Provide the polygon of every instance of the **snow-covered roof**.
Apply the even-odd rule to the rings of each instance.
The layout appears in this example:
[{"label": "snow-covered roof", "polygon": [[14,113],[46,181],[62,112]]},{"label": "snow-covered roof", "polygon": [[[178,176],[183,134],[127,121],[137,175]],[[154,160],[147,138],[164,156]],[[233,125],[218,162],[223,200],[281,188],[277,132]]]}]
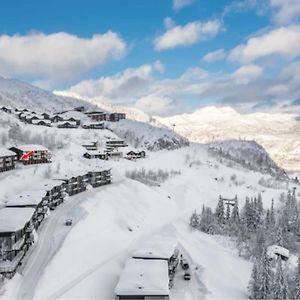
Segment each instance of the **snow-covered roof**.
[{"label": "snow-covered roof", "polygon": [[84,113],[76,111],[70,111],[66,112],[59,115],[61,116],[65,119],[69,118],[73,118],[77,120],[86,119],[87,117]]},{"label": "snow-covered roof", "polygon": [[39,122],[43,122],[47,124],[51,124],[51,121],[50,120],[42,119],[34,119],[36,120],[32,120],[33,125],[34,124],[38,124]]},{"label": "snow-covered roof", "polygon": [[103,152],[98,151],[100,150],[91,150],[84,152],[90,155],[95,155],[106,154]]},{"label": "snow-covered roof", "polygon": [[36,206],[44,199],[42,198],[46,196],[46,190],[31,190],[27,191],[24,191],[17,195],[9,199],[6,204],[7,207],[14,206]]},{"label": "snow-covered roof", "polygon": [[18,145],[14,147],[18,149],[19,149],[23,151],[50,151],[47,148],[41,145],[35,144],[26,144],[22,145]]},{"label": "snow-covered roof", "polygon": [[289,250],[283,247],[276,245],[272,245],[267,248],[267,252],[269,257],[273,258],[275,254],[283,256],[288,258],[290,253],[289,254]]},{"label": "snow-covered roof", "polygon": [[115,293],[120,296],[125,295],[129,296],[140,295],[156,296],[160,295],[165,296],[169,295],[169,286],[168,265],[166,261],[154,260],[152,261],[146,260],[128,259],[126,263],[125,267],[120,276],[119,281],[115,289]]},{"label": "snow-covered roof", "polygon": [[4,148],[0,148],[0,157],[7,156],[15,156],[16,154],[16,153],[10,150]]},{"label": "snow-covered roof", "polygon": [[33,208],[3,208],[1,209],[0,210],[0,232],[14,232],[20,230],[25,226],[28,221],[30,221],[34,213],[35,209]]},{"label": "snow-covered roof", "polygon": [[175,239],[163,239],[157,238],[146,242],[137,250],[133,253],[132,257],[135,258],[160,259],[162,259],[167,260],[171,258],[174,253],[177,246],[177,240]]},{"label": "snow-covered roof", "polygon": [[53,189],[54,187],[59,186],[64,183],[64,182],[60,180],[56,180],[49,179],[45,180],[44,180],[31,188],[34,190],[40,190],[49,191]]},{"label": "snow-covered roof", "polygon": [[63,125],[67,123],[69,123],[71,125],[77,126],[77,123],[75,121],[71,121],[63,120],[65,121],[60,121],[55,124],[59,125]]}]

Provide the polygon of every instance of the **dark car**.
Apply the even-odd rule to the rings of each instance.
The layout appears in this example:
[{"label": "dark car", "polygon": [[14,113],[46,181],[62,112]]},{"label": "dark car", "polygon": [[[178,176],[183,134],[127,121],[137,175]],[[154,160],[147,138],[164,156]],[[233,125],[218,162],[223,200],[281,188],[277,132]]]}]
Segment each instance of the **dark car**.
[{"label": "dark car", "polygon": [[72,219],[67,219],[65,222],[66,227],[67,226],[71,226],[72,224]]},{"label": "dark car", "polygon": [[185,270],[189,269],[189,265],[187,261],[184,259],[182,259],[181,262],[181,266],[183,270]]},{"label": "dark car", "polygon": [[190,280],[191,279],[191,275],[189,271],[185,271],[184,278],[184,280]]}]

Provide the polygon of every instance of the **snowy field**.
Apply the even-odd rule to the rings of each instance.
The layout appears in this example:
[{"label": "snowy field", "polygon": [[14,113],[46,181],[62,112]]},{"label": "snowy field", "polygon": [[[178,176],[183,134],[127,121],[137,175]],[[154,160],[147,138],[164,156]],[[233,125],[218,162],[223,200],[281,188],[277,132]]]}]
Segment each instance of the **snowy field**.
[{"label": "snowy field", "polygon": [[[190,282],[184,281],[180,272],[176,275],[174,287],[171,291],[171,299],[247,299],[246,289],[251,270],[251,264],[239,257],[228,240],[191,230],[188,225],[189,215],[196,209],[200,211],[203,204],[215,208],[220,194],[225,197],[233,198],[236,194],[242,206],[246,196],[253,197],[261,191],[265,208],[269,207],[273,197],[276,202],[283,190],[263,187],[257,183],[263,175],[259,173],[242,169],[233,169],[222,165],[208,155],[206,146],[195,144],[181,149],[170,151],[147,152],[147,158],[136,161],[121,160],[117,161],[102,161],[88,160],[82,157],[84,150],[80,145],[83,141],[96,140],[103,144],[107,137],[116,137],[112,132],[105,130],[62,129],[35,127],[28,125],[21,125],[35,134],[55,135],[56,142],[62,141],[63,147],[59,148],[54,147],[52,165],[20,166],[15,170],[0,174],[1,185],[0,194],[3,203],[9,197],[48,177],[57,178],[64,173],[79,172],[97,165],[112,169],[113,184],[93,189],[69,198],[65,203],[48,216],[38,233],[38,239],[16,276],[5,284],[2,293],[2,298],[32,298],[55,299],[59,298],[78,299],[94,298],[101,299],[115,299],[114,290],[125,262],[140,243],[155,235],[174,236],[178,239],[180,250],[189,261],[192,269],[192,278]],[[164,182],[155,185],[142,183],[126,177],[126,172],[143,169],[170,173],[175,170],[178,175],[171,176]],[[74,222],[72,228],[66,228],[63,223],[67,218],[72,218]],[[234,183],[231,178],[233,174],[237,176]]]}]

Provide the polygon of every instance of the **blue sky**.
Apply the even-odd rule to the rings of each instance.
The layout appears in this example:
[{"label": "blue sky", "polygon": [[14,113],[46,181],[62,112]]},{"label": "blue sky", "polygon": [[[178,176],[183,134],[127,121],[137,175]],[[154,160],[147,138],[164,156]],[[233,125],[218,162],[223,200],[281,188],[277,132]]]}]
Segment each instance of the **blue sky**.
[{"label": "blue sky", "polygon": [[263,109],[288,110],[297,99],[300,89],[300,80],[296,75],[300,70],[299,61],[300,27],[299,23],[300,5],[298,0],[143,0],[72,1],[68,0],[35,1],[2,1],[0,5],[0,76],[17,78],[50,90],[58,90],[115,104],[134,106],[153,114],[172,114],[183,111],[190,111],[207,104],[223,104],[232,106],[242,110],[258,108]]}]

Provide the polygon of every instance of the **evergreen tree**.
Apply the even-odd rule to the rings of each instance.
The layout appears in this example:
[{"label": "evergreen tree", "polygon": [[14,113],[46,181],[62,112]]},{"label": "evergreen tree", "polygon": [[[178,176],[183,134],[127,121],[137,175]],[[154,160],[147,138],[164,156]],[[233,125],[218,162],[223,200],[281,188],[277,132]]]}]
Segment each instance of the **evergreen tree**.
[{"label": "evergreen tree", "polygon": [[217,221],[219,225],[223,225],[224,223],[224,204],[223,200],[220,195],[219,199],[216,209],[215,213]]},{"label": "evergreen tree", "polygon": [[264,244],[263,249],[263,250],[260,261],[259,276],[260,281],[259,279],[258,295],[258,299],[268,299],[271,293],[272,281],[272,272],[269,259],[267,254],[267,250]]},{"label": "evergreen tree", "polygon": [[250,299],[259,299],[260,294],[259,291],[260,285],[259,266],[257,260],[254,263],[253,267],[249,284],[248,288],[249,294]]},{"label": "evergreen tree", "polygon": [[193,228],[199,228],[200,220],[199,216],[196,211],[197,210],[195,210],[190,218],[190,226]]},{"label": "evergreen tree", "polygon": [[239,221],[239,214],[238,201],[236,201],[232,210],[231,214],[231,218],[232,222],[236,223],[236,225]]},{"label": "evergreen tree", "polygon": [[282,260],[279,258],[277,261],[276,275],[275,276],[272,288],[272,297],[275,299],[288,299],[288,290],[287,283],[282,267]]},{"label": "evergreen tree", "polygon": [[296,299],[300,299],[300,258],[298,258],[297,271],[296,270],[295,280],[294,280],[296,285],[295,289],[295,293],[294,298]]}]

